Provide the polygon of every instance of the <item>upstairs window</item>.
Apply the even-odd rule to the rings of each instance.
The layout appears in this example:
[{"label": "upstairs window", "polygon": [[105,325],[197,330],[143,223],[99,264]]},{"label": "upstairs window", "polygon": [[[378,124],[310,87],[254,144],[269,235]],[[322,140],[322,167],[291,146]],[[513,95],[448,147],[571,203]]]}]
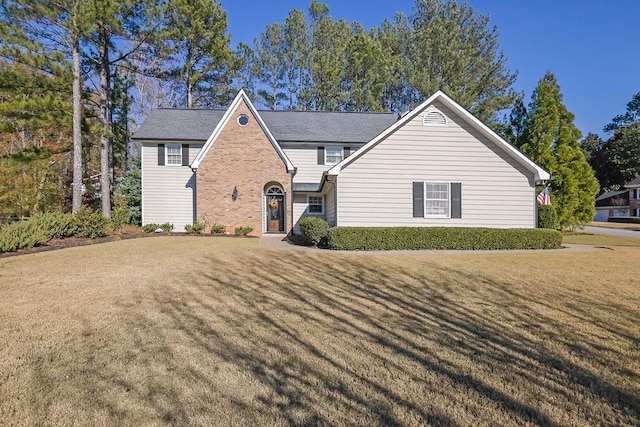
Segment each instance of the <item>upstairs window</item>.
[{"label": "upstairs window", "polygon": [[343,147],[339,147],[327,146],[325,149],[325,164],[328,165],[336,164],[342,161],[344,157],[343,156]]},{"label": "upstairs window", "polygon": [[182,153],[181,148],[183,147],[179,144],[166,144],[166,165],[173,165],[182,166]]}]

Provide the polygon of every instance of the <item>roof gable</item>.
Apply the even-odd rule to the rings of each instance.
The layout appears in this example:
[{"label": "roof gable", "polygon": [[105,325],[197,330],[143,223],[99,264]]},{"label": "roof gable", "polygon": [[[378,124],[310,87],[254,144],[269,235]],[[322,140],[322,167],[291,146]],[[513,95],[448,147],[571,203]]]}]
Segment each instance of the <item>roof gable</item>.
[{"label": "roof gable", "polygon": [[229,121],[242,101],[246,104],[254,118],[258,123],[267,137],[269,141],[277,153],[284,163],[288,172],[293,172],[295,168],[282,149],[265,123],[262,118],[249,99],[244,91],[241,89],[233,101],[220,120],[191,165],[192,169],[197,169],[215,142],[218,137]]},{"label": "roof gable", "polygon": [[461,118],[522,165],[528,170],[534,173],[536,180],[546,180],[550,179],[549,173],[545,171],[529,159],[522,153],[498,135],[487,126],[458,104],[442,92],[438,91],[417,107],[406,114],[399,120],[392,125],[353,154],[327,171],[327,175],[338,175],[342,169],[355,161],[372,148],[387,138],[387,137],[422,113],[437,100],[459,115]]}]

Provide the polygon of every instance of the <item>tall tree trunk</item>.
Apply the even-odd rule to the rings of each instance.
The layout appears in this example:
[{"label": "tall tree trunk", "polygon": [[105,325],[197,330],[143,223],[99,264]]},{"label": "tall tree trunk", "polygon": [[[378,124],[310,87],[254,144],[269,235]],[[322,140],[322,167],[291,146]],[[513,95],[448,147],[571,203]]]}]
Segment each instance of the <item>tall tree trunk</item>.
[{"label": "tall tree trunk", "polygon": [[82,204],[82,174],[83,176],[82,151],[81,120],[82,112],[81,94],[80,55],[79,36],[74,36],[72,49],[73,61],[73,185],[72,208],[72,212],[75,213],[79,210]]},{"label": "tall tree trunk", "polygon": [[99,37],[100,53],[100,88],[99,92],[100,98],[100,110],[99,117],[102,127],[100,139],[101,176],[100,180],[101,186],[102,213],[106,218],[110,218],[111,204],[110,197],[111,187],[110,164],[110,148],[111,132],[110,109],[110,98],[109,75],[110,70],[109,63],[109,54],[108,37],[105,30],[101,28]]},{"label": "tall tree trunk", "polygon": [[192,92],[193,88],[192,79],[193,69],[191,48],[188,48],[186,58],[186,68],[185,66],[186,74],[186,108],[191,109],[193,105],[193,97]]}]

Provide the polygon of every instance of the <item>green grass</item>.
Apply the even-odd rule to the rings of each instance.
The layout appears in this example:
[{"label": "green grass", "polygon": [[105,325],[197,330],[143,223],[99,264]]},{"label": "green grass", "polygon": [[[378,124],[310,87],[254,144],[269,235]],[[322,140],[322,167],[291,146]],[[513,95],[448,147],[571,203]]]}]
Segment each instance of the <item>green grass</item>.
[{"label": "green grass", "polygon": [[640,329],[640,268],[638,247],[615,247],[611,250],[499,253],[339,253],[307,249],[277,250],[261,247],[255,239],[206,238],[169,236],[117,242],[0,259],[0,417],[6,425],[191,425],[635,425],[640,416]]}]

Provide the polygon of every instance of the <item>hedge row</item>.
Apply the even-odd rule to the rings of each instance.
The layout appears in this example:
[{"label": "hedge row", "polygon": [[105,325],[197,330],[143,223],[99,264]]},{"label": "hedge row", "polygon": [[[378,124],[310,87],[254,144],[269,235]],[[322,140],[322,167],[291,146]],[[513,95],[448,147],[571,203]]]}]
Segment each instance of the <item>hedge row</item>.
[{"label": "hedge row", "polygon": [[108,220],[98,212],[87,209],[82,209],[76,214],[66,214],[56,213],[36,214],[27,220],[6,225],[0,228],[0,253],[16,251],[20,249],[39,246],[55,238],[63,238],[72,236],[86,238],[92,238],[104,236],[108,225]]},{"label": "hedge row", "polygon": [[328,248],[336,250],[390,250],[405,249],[414,250],[427,249],[486,250],[509,249],[553,249],[561,247],[562,235],[559,231],[547,229],[500,229],[486,228],[404,227],[335,227],[330,230],[328,241]]}]

